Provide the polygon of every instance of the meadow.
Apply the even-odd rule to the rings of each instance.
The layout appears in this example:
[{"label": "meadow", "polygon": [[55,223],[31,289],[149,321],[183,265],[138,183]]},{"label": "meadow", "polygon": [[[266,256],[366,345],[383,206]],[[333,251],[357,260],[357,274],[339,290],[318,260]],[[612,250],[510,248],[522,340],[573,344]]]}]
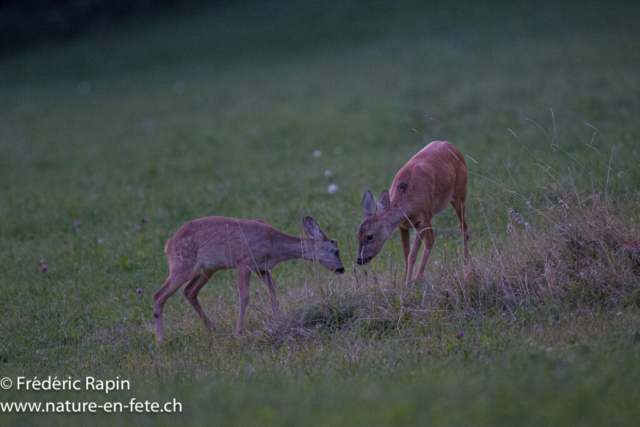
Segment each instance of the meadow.
[{"label": "meadow", "polygon": [[[129,378],[133,389],[121,393],[0,391],[0,401],[180,400],[182,414],[0,414],[2,425],[166,425],[183,422],[193,425],[638,425],[640,392],[640,53],[639,6],[630,3],[546,2],[535,4],[452,2],[278,2],[237,3],[143,21],[131,20],[110,31],[96,30],[76,40],[0,56],[0,377]],[[162,247],[185,221],[211,215],[263,220],[283,231],[299,236],[302,216],[313,216],[329,237],[337,239],[347,273],[339,277],[305,261],[290,261],[273,270],[279,301],[288,319],[271,319],[265,287],[253,276],[244,337],[232,335],[238,312],[235,271],[217,273],[200,294],[200,302],[216,326],[209,332],[179,291],[164,307],[166,345],[157,346],[151,298],[169,273]],[[423,279],[404,287],[402,253],[397,230],[370,267],[355,266],[361,195],[368,189],[378,196],[408,159],[432,140],[449,140],[465,154],[469,172],[468,217],[472,260],[463,263],[457,217],[450,207],[435,218],[436,243]]]}]

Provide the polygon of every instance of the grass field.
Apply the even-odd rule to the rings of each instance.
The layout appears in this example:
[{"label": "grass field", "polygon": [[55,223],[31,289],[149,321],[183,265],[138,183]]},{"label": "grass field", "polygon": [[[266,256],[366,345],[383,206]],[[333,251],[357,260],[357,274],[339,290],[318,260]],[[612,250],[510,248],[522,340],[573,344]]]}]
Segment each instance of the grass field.
[{"label": "grass field", "polygon": [[[80,401],[179,400],[182,414],[114,414],[34,415],[0,413],[2,425],[170,425],[180,420],[193,425],[636,425],[640,415],[640,210],[640,31],[636,23],[640,8],[632,3],[552,2],[537,4],[450,2],[435,4],[408,0],[396,2],[246,2],[143,22],[130,21],[109,32],[96,32],[69,43],[0,58],[0,377],[129,378],[132,390],[108,393],[0,391],[0,401]],[[215,326],[210,333],[179,292],[165,305],[165,346],[156,345],[151,297],[169,274],[162,246],[185,221],[211,215],[263,220],[288,233],[299,235],[301,217],[311,215],[339,245],[347,274],[339,277],[302,261],[280,264],[274,272],[280,303],[291,319],[280,323],[269,317],[267,292],[255,277],[244,337],[232,336],[238,310],[234,271],[217,273],[199,295]],[[398,169],[427,143],[436,139],[452,141],[465,155],[469,173],[468,215],[472,261],[463,265],[456,214],[450,208],[435,218],[436,244],[424,279],[409,287],[402,286],[403,263],[398,233],[393,234],[371,268],[353,266],[362,193],[370,188],[376,196],[389,185]],[[330,183],[340,188],[329,195]]]}]

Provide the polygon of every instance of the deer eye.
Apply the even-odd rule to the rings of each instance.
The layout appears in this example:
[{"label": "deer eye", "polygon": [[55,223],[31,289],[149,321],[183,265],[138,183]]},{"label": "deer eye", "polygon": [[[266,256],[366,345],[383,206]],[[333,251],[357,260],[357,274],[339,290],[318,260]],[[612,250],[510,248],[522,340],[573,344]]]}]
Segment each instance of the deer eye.
[{"label": "deer eye", "polygon": [[368,241],[372,240],[374,236],[372,235],[368,235],[367,238]]},{"label": "deer eye", "polygon": [[340,253],[339,249],[338,251],[337,249],[335,252],[335,255],[339,257]]}]

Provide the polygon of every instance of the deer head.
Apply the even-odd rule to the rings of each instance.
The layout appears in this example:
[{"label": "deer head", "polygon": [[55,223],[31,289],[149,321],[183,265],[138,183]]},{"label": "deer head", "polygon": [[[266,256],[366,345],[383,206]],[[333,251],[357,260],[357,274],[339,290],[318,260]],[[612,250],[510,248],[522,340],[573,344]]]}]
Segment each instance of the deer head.
[{"label": "deer head", "polygon": [[357,236],[359,243],[359,247],[357,261],[357,265],[367,265],[379,253],[392,231],[389,219],[391,208],[390,198],[388,190],[384,190],[381,194],[376,204],[374,204],[373,194],[368,190],[364,195],[361,206],[362,208],[362,221],[358,229]]},{"label": "deer head", "polygon": [[340,259],[340,254],[336,240],[327,238],[317,223],[310,217],[303,217],[303,230],[307,237],[304,243],[304,258],[318,263],[330,271],[336,274],[344,274],[345,270]]}]

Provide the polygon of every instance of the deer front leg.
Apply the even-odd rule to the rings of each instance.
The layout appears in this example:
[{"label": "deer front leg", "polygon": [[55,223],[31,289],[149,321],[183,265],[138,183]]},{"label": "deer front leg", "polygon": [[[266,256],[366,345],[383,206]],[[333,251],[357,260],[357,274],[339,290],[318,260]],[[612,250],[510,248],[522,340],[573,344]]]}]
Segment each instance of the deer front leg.
[{"label": "deer front leg", "polygon": [[412,273],[415,262],[422,242],[422,238],[419,233],[416,233],[411,250],[408,257],[407,267],[406,278],[405,284],[407,285],[411,283],[412,279]]},{"label": "deer front leg", "polygon": [[423,240],[424,240],[425,248],[422,254],[420,266],[417,274],[416,279],[417,280],[421,278],[423,274],[428,260],[430,256],[430,253],[433,247],[435,242],[435,238],[433,230],[430,223],[428,224],[428,228],[423,231],[421,235]]},{"label": "deer front leg", "polygon": [[246,265],[238,265],[237,270],[238,280],[238,284],[239,304],[240,308],[238,321],[236,329],[236,335],[241,335],[243,331],[243,322],[245,313],[249,300],[249,283],[250,279],[251,271]]},{"label": "deer front leg", "polygon": [[410,253],[411,247],[409,229],[399,228],[399,230],[402,246],[405,263],[405,278],[408,270],[408,258]]},{"label": "deer front leg", "polygon": [[275,288],[275,284],[272,276],[270,271],[264,271],[257,273],[260,277],[267,289],[269,294],[270,302],[272,313],[274,317],[278,317],[281,313],[278,304]]}]

